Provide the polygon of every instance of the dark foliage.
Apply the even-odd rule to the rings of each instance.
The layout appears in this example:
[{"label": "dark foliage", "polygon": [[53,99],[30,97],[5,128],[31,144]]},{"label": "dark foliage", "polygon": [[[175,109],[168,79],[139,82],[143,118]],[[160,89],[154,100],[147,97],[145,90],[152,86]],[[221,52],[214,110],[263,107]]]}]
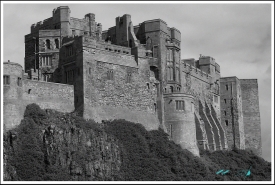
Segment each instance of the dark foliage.
[{"label": "dark foliage", "polygon": [[[217,151],[213,152],[207,151],[200,151],[201,157],[196,157],[187,150],[182,150],[180,146],[169,140],[168,135],[160,129],[148,132],[141,124],[137,124],[122,120],[106,121],[100,126],[92,120],[86,120],[73,114],[66,114],[49,110],[43,111],[37,104],[32,104],[27,107],[21,124],[14,130],[17,134],[16,142],[11,144],[13,153],[9,161],[10,165],[15,168],[18,176],[18,180],[22,180],[26,181],[33,180],[37,181],[41,180],[48,181],[70,181],[71,177],[68,171],[57,165],[47,163],[45,156],[46,152],[43,146],[43,139],[42,130],[52,124],[65,129],[71,128],[71,126],[85,130],[93,129],[98,136],[103,132],[112,135],[119,140],[120,150],[122,161],[121,171],[115,175],[114,180],[123,181],[218,181],[228,181],[251,180],[256,181],[267,180],[271,181],[271,163],[265,161],[250,151],[240,150],[235,149],[232,151]],[[85,159],[92,154],[84,153],[79,145],[81,155],[76,158],[77,162],[85,165]],[[217,175],[216,172],[222,169],[227,169],[231,171],[226,175]],[[252,175],[246,178],[242,175],[249,167]]]}]

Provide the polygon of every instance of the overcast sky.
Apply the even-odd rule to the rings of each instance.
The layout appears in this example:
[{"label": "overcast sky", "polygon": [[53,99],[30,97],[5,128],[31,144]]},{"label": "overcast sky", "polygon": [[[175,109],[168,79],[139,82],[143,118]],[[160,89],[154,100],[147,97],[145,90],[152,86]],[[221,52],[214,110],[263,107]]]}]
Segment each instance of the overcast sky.
[{"label": "overcast sky", "polygon": [[240,79],[258,79],[260,107],[260,112],[262,127],[262,140],[263,158],[269,161],[271,160],[271,135],[273,135],[273,131],[271,131],[271,81],[274,73],[271,74],[271,4],[186,4],[178,2],[175,4],[140,4],[127,4],[123,3],[117,4],[79,4],[50,4],[9,4],[5,3],[3,7],[3,25],[1,34],[3,34],[3,51],[2,60],[20,63],[24,68],[24,35],[29,34],[31,25],[52,16],[52,10],[59,6],[69,6],[71,10],[71,17],[83,19],[86,13],[94,13],[96,18],[96,22],[101,23],[104,31],[115,25],[115,18],[124,14],[130,14],[133,24],[136,25],[144,21],[159,18],[165,21],[169,27],[174,27],[181,31],[181,58],[193,58],[198,59],[199,54],[213,57],[220,66],[222,77],[231,76],[236,76]]}]

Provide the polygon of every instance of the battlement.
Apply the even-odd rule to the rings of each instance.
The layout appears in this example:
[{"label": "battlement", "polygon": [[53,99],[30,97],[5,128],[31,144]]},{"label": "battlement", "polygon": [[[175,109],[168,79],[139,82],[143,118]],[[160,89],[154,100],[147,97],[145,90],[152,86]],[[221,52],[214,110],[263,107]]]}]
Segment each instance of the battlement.
[{"label": "battlement", "polygon": [[114,52],[120,54],[130,55],[131,53],[131,48],[118,45],[110,44],[112,43],[108,42],[98,41],[96,45],[96,49],[97,47],[98,49],[107,51]]},{"label": "battlement", "polygon": [[39,31],[41,29],[45,29],[52,28],[52,25],[53,17],[49,17],[51,18],[48,18],[42,21],[40,21],[31,25],[31,33]]},{"label": "battlement", "polygon": [[240,79],[241,84],[258,84],[258,80],[256,79]]},{"label": "battlement", "polygon": [[216,63],[214,58],[209,56],[200,56],[199,60],[199,64],[200,66],[205,65],[211,65],[215,66]]},{"label": "battlement", "polygon": [[210,83],[212,79],[212,76],[209,74],[194,66],[187,63],[183,61],[181,67],[182,65],[182,71],[187,74],[190,74],[192,76],[196,77],[196,78],[204,81],[208,83]]},{"label": "battlement", "polygon": [[84,18],[82,19],[70,17],[70,21],[83,22],[87,23],[90,21],[86,18]]}]

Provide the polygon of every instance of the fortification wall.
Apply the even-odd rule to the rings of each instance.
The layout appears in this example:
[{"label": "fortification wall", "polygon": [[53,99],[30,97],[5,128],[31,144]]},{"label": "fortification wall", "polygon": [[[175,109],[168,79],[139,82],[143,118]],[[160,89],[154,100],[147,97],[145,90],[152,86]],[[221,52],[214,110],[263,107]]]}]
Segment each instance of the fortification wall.
[{"label": "fortification wall", "polygon": [[181,72],[182,70],[181,79],[182,89],[184,93],[192,94],[195,98],[195,103],[194,101],[195,109],[198,113],[199,109],[199,99],[204,105],[205,101],[208,103],[212,103],[213,101],[213,96],[210,90],[210,82],[212,77],[208,74],[195,67],[184,62],[183,62],[181,66]]},{"label": "fortification wall", "polygon": [[261,130],[260,114],[259,107],[259,99],[258,84],[257,79],[240,79],[241,90],[242,96],[242,110],[244,127],[245,141],[245,145],[246,149],[250,149],[254,151],[256,155],[262,155]]},{"label": "fortification wall", "polygon": [[54,29],[53,22],[53,17],[49,17],[51,18],[48,18],[42,21],[40,21],[34,24],[32,24],[31,29],[31,33],[37,32],[41,29]]},{"label": "fortification wall", "polygon": [[84,118],[91,118],[98,122],[109,119],[124,119],[143,124],[147,130],[158,129],[159,125],[156,110],[156,104],[157,90],[155,84],[150,83],[150,69],[148,61],[145,59],[140,61],[138,67],[133,56],[120,54],[114,55],[110,51],[100,50],[96,50],[93,52],[83,52],[84,90]]}]

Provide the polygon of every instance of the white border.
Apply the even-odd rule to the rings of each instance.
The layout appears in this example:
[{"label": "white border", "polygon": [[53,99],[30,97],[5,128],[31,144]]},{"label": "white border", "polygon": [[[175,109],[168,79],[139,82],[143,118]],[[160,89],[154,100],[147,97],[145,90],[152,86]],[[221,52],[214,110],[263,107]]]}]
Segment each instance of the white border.
[{"label": "white border", "polygon": [[[194,1],[184,1],[186,2],[178,1],[159,1],[161,2],[153,1],[132,1],[128,2],[122,1],[95,1],[91,2],[87,1],[68,1],[67,3],[63,1],[11,1],[1,1],[1,54],[1,75],[3,72],[3,24],[3,5],[6,4],[69,4],[130,4],[271,4],[271,30],[271,42],[271,75],[272,87],[271,98],[272,102],[271,109],[271,127],[272,131],[271,138],[271,158],[272,172],[271,170],[272,177],[271,181],[3,181],[3,126],[3,94],[1,94],[1,157],[1,184],[38,184],[83,184],[105,184],[109,183],[116,184],[142,184],[146,183],[157,184],[180,184],[184,182],[188,182],[190,184],[222,184],[220,183],[229,184],[237,183],[248,184],[264,184],[262,183],[270,184],[274,184],[274,123],[274,113],[274,95],[274,55],[272,55],[274,50],[274,1],[257,1],[253,2],[245,1]],[[3,93],[3,88],[2,75],[1,76],[1,93]]]}]

